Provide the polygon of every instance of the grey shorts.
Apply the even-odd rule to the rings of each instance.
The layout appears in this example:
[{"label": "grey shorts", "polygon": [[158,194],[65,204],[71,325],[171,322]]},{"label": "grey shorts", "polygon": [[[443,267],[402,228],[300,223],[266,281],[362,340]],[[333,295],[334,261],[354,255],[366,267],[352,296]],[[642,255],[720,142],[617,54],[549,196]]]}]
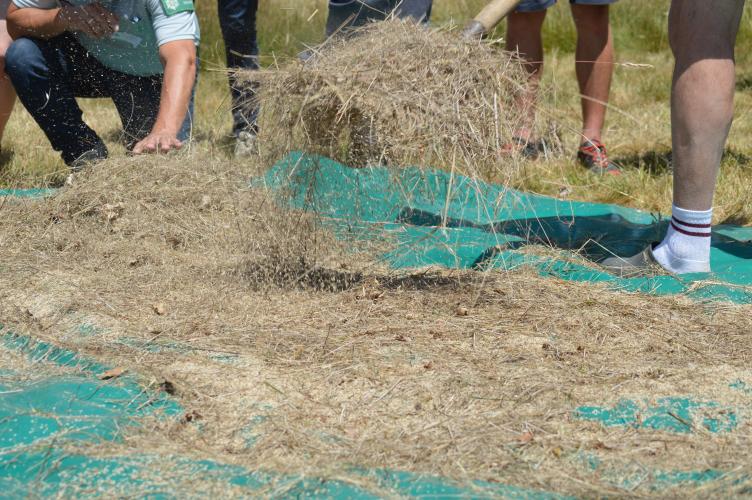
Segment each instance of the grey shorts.
[{"label": "grey shorts", "polygon": [[[536,12],[543,11],[553,6],[557,0],[523,0],[516,9],[516,12]],[[607,5],[615,3],[618,0],[570,0],[570,4],[587,5]]]}]

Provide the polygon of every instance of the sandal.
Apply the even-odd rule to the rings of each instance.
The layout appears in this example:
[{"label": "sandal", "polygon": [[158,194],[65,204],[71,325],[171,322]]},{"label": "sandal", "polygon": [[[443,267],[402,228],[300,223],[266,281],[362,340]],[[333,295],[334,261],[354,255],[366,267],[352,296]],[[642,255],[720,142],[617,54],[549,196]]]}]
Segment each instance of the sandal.
[{"label": "sandal", "polygon": [[621,175],[621,168],[616,164],[610,161],[605,147],[602,142],[595,140],[587,140],[581,144],[577,154],[577,158],[580,164],[596,175]]}]

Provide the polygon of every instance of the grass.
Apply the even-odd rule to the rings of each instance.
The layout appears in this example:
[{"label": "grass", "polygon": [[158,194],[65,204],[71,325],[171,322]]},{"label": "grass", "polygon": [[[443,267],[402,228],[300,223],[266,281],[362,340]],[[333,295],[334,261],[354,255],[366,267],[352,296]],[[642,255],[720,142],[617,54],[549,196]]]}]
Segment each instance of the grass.
[{"label": "grass", "polygon": [[[605,138],[614,158],[625,167],[625,174],[617,179],[599,179],[584,173],[572,159],[579,122],[579,97],[574,74],[573,55],[576,33],[565,1],[551,10],[545,26],[546,60],[545,86],[547,94],[541,108],[541,122],[546,126],[553,122],[561,132],[566,148],[564,155],[528,164],[512,183],[521,189],[576,199],[618,203],[653,211],[668,212],[671,198],[671,174],[667,167],[666,156],[670,151],[669,96],[672,59],[667,45],[666,28],[669,1],[632,0],[614,5],[612,15],[618,59]],[[229,96],[224,82],[223,47],[218,26],[215,2],[198,4],[198,11],[202,24],[202,70],[197,97],[197,126],[199,139],[193,148],[204,153],[229,158]],[[719,222],[752,223],[752,168],[749,163],[752,150],[748,140],[752,127],[747,111],[752,105],[752,60],[747,53],[740,53],[736,119],[729,141],[729,153],[724,160],[716,204],[716,217]],[[322,41],[326,10],[325,0],[261,0],[259,16],[259,34],[263,64],[271,65],[292,57],[306,46]],[[0,186],[37,186],[57,183],[65,175],[65,168],[26,112],[18,105],[6,133],[0,165]],[[123,154],[115,142],[119,125],[113,106],[105,100],[84,100],[82,104],[88,122],[110,140],[114,155]],[[461,24],[484,3],[480,0],[463,0],[452,2],[437,0],[433,22],[438,25]],[[752,17],[745,15],[739,38],[739,47],[747,44],[752,37]],[[503,26],[496,33],[503,37]]]}]

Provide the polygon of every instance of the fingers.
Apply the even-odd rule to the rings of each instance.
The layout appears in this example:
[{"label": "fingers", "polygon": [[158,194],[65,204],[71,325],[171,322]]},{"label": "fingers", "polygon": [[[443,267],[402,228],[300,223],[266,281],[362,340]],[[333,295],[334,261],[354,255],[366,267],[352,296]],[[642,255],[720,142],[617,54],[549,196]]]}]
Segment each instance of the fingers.
[{"label": "fingers", "polygon": [[103,38],[111,35],[119,29],[117,16],[107,10],[98,3],[87,5],[87,13],[89,14],[91,21],[87,21],[96,36]]},{"label": "fingers", "polygon": [[153,153],[166,154],[173,150],[180,150],[184,144],[173,135],[162,135],[152,136],[150,135],[135,145],[132,151],[133,155],[146,154],[155,154]]},{"label": "fingers", "polygon": [[135,155],[139,155],[144,153],[144,141],[142,140],[137,143],[133,148],[131,152],[131,154]]},{"label": "fingers", "polygon": [[119,20],[116,14],[108,10],[98,3],[93,5],[96,10],[97,14],[103,25],[107,27],[110,32],[110,34],[119,30]]},{"label": "fingers", "polygon": [[176,138],[171,136],[172,137],[165,138],[165,140],[160,142],[160,147],[159,152],[166,153],[172,150],[179,150],[182,146],[182,142]]}]

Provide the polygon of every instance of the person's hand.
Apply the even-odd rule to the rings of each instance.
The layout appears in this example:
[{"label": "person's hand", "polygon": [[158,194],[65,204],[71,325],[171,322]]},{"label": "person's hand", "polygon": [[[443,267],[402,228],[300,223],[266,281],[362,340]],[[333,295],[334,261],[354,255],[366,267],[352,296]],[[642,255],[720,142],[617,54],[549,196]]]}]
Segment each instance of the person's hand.
[{"label": "person's hand", "polygon": [[175,150],[182,148],[183,143],[177,138],[176,133],[164,132],[158,132],[152,131],[149,135],[140,141],[133,147],[132,154],[137,155],[142,154],[159,153],[163,154]]},{"label": "person's hand", "polygon": [[100,3],[94,3],[80,6],[64,5],[61,9],[59,15],[65,26],[67,31],[83,33],[95,38],[106,38],[119,30],[119,21],[116,15],[103,7]]}]

